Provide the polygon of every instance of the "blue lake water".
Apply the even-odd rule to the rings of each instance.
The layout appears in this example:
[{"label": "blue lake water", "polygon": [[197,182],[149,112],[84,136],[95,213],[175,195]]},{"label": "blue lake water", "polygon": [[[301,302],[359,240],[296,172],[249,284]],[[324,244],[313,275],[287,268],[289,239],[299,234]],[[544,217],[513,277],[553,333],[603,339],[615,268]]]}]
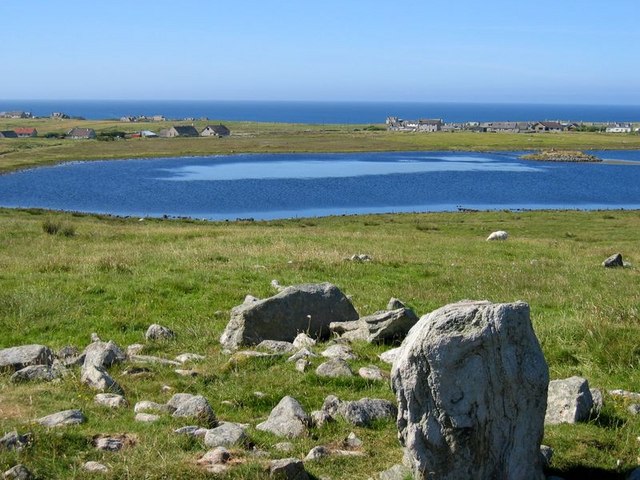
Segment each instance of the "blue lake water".
[{"label": "blue lake water", "polygon": [[405,152],[326,154],[268,154],[81,162],[75,162],[0,175],[0,207],[30,207],[131,216],[180,216],[217,220],[243,218],[266,219],[366,213],[429,211],[454,211],[458,209],[640,209],[640,151],[608,151],[595,153],[607,161],[600,163],[557,163],[524,161],[519,158],[521,152],[477,153],[463,152]]}]

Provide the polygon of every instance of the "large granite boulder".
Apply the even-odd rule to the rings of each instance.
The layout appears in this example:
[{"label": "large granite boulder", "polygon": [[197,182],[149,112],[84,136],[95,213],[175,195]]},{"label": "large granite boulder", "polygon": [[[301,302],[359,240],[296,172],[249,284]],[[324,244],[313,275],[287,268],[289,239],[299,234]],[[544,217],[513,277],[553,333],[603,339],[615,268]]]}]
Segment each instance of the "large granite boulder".
[{"label": "large granite boulder", "polygon": [[521,302],[506,304],[466,301],[443,307],[421,318],[409,333],[393,365],[392,384],[398,400],[398,418],[399,438],[405,447],[415,476],[421,479],[434,478],[449,480],[465,478],[484,479],[539,480],[544,478],[539,450],[543,434],[548,382],[548,368],[530,322],[528,304]]},{"label": "large granite boulder", "polygon": [[320,284],[306,284],[288,287],[273,297],[253,302],[246,302],[232,309],[230,320],[220,339],[221,344],[227,349],[234,349],[243,345],[256,345],[265,340],[275,340],[292,342],[300,332],[305,332],[312,337],[325,338],[329,335],[329,323],[334,322],[352,321],[358,319],[358,314],[348,298],[334,285],[327,283]]},{"label": "large granite boulder", "polygon": [[417,323],[418,318],[412,310],[403,306],[397,309],[380,311],[368,316],[362,317],[356,321],[331,323],[330,328],[332,332],[348,340],[362,340],[372,343],[391,343],[395,342],[399,343],[405,338],[411,327]]},{"label": "large granite boulder", "polygon": [[34,344],[0,349],[0,371],[5,370],[17,371],[31,365],[53,365],[54,353],[46,346]]}]

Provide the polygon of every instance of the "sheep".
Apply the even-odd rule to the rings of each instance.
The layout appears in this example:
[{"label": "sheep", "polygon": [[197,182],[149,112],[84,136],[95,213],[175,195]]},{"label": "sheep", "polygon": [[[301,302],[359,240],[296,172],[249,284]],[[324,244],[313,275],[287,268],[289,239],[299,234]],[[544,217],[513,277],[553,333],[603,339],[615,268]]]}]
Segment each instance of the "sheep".
[{"label": "sheep", "polygon": [[507,240],[509,234],[505,231],[496,231],[492,233],[487,237],[486,241],[500,240],[501,241]]}]

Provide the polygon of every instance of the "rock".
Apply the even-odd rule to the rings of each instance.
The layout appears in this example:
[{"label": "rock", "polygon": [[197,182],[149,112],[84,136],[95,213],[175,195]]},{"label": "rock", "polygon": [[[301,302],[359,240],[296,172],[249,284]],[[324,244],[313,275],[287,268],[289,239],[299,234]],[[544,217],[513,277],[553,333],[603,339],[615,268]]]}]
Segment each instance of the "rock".
[{"label": "rock", "polygon": [[176,409],[166,404],[162,404],[150,401],[140,401],[135,404],[134,409],[134,413],[144,413],[165,414],[169,414],[174,412]]},{"label": "rock", "polygon": [[621,397],[629,400],[636,401],[640,401],[640,393],[632,392],[618,389],[616,390],[610,390],[608,391],[609,395],[616,397]]},{"label": "rock", "polygon": [[6,434],[0,438],[0,450],[4,450],[13,451],[11,450],[19,451],[26,447],[30,442],[30,435],[21,435],[14,431]]},{"label": "rock", "polygon": [[177,375],[185,377],[195,377],[199,375],[199,372],[195,370],[187,369],[175,369],[174,371]]},{"label": "rock", "polygon": [[605,260],[603,261],[602,265],[607,268],[624,267],[624,264],[622,256],[620,253],[616,253]]},{"label": "rock", "polygon": [[288,442],[279,442],[274,445],[274,449],[284,452],[290,452],[294,450],[294,446],[292,443]]},{"label": "rock", "polygon": [[593,401],[587,380],[580,377],[571,377],[567,379],[550,381],[548,388],[548,396],[545,420],[545,425],[553,425],[563,423],[574,423],[588,420],[590,414],[593,406]]},{"label": "rock", "polygon": [[628,406],[627,411],[633,415],[638,415],[640,412],[640,404],[632,404]]},{"label": "rock", "polygon": [[170,340],[176,337],[175,333],[170,329],[161,325],[157,324],[151,324],[148,328],[145,334],[145,339],[149,341],[160,340]]},{"label": "rock", "polygon": [[54,353],[47,346],[33,344],[34,345],[27,345],[0,349],[0,371],[5,370],[16,371],[31,365],[53,365]]},{"label": "rock", "polygon": [[361,448],[363,444],[362,440],[356,436],[355,432],[350,432],[349,434],[343,442],[344,446],[348,448],[355,449]]},{"label": "rock", "polygon": [[356,401],[348,401],[340,402],[337,411],[346,421],[356,426],[366,427],[376,420],[387,419],[395,419],[398,413],[396,406],[388,400],[364,398]]},{"label": "rock", "polygon": [[274,435],[288,437],[297,437],[305,434],[310,423],[309,417],[299,402],[294,398],[286,395],[271,412],[267,420],[257,425],[256,429],[273,433]]},{"label": "rock", "polygon": [[186,353],[179,355],[174,359],[177,361],[184,364],[184,363],[191,362],[196,362],[204,360],[206,358],[205,356],[193,353]]},{"label": "rock", "polygon": [[59,412],[42,417],[36,420],[37,423],[46,427],[54,427],[79,424],[85,422],[86,418],[80,410],[73,409]]},{"label": "rock", "polygon": [[138,378],[143,377],[148,377],[153,375],[152,370],[146,367],[133,366],[123,370],[122,375],[124,375]]},{"label": "rock", "polygon": [[345,339],[352,341],[362,340],[372,343],[386,343],[401,342],[406,336],[411,327],[417,323],[418,318],[412,310],[404,307],[393,310],[380,311],[368,316],[362,317],[359,320],[351,322],[333,323],[330,326],[331,331]]},{"label": "rock", "polygon": [[384,362],[389,364],[393,364],[397,356],[400,351],[400,347],[395,348],[382,353],[378,356],[379,359]]},{"label": "rock", "polygon": [[333,395],[328,395],[323,402],[322,411],[328,414],[329,416],[334,417],[338,414],[338,410],[342,402],[340,400],[337,396]]},{"label": "rock", "polygon": [[305,358],[300,358],[302,359],[297,360],[295,364],[295,368],[297,372],[298,371],[302,373],[306,372],[306,371],[311,364],[311,362]]},{"label": "rock", "polygon": [[128,404],[127,400],[122,395],[110,393],[98,393],[94,398],[95,403],[101,405],[111,408],[115,408],[126,407]]},{"label": "rock", "polygon": [[269,467],[269,472],[270,478],[281,480],[308,480],[309,476],[305,470],[303,462],[301,460],[294,458],[284,458],[286,459],[271,460]]},{"label": "rock", "polygon": [[321,428],[328,423],[334,421],[334,418],[326,412],[322,410],[318,411],[311,411],[310,418],[311,424],[317,428]]},{"label": "rock", "polygon": [[92,332],[90,336],[91,343],[100,342],[102,341],[100,337],[99,337],[97,333],[93,332]]},{"label": "rock", "polygon": [[379,480],[404,480],[407,478],[413,478],[411,470],[407,466],[400,464],[396,464],[389,468],[389,469],[379,473]]},{"label": "rock", "polygon": [[85,358],[83,366],[84,367],[92,366],[104,368],[108,368],[114,364],[122,362],[127,359],[125,355],[118,345],[117,345],[112,341],[106,342],[98,341],[90,344],[85,348],[84,352]]},{"label": "rock", "polygon": [[353,254],[349,259],[350,261],[357,262],[369,262],[372,260],[371,256],[370,256],[366,254]]},{"label": "rock", "polygon": [[257,345],[258,349],[268,350],[269,352],[279,354],[290,354],[296,351],[296,349],[292,343],[290,342],[271,340],[264,340]]},{"label": "rock", "polygon": [[107,372],[104,368],[90,364],[88,366],[86,362],[82,369],[81,377],[81,381],[93,389],[105,392],[110,392],[122,395],[124,393],[122,388]]},{"label": "rock", "polygon": [[162,418],[159,415],[155,414],[141,413],[137,413],[134,418],[135,421],[145,423],[153,423],[158,421]]},{"label": "rock", "polygon": [[10,382],[16,383],[32,381],[51,381],[62,376],[63,374],[63,369],[45,365],[31,365],[16,371],[10,378]]},{"label": "rock", "polygon": [[197,437],[204,437],[209,430],[196,425],[191,426],[185,426],[174,430],[173,433]]},{"label": "rock", "polygon": [[31,480],[35,478],[31,472],[22,464],[18,464],[6,471],[4,473],[2,478],[8,480]]},{"label": "rock", "polygon": [[296,349],[309,349],[316,345],[316,341],[305,333],[299,333],[293,341],[293,344]]},{"label": "rock", "polygon": [[176,409],[177,409],[180,404],[185,402],[193,398],[195,395],[187,393],[175,393],[167,403],[167,405],[175,410]]},{"label": "rock", "polygon": [[246,429],[240,424],[228,422],[222,422],[217,427],[207,431],[204,438],[204,444],[208,447],[216,447],[220,446],[227,447],[243,444],[247,440]]},{"label": "rock", "polygon": [[395,310],[403,308],[407,308],[405,304],[400,300],[394,297],[392,297],[388,302],[386,309],[388,311]]},{"label": "rock", "polygon": [[210,464],[214,464],[214,465],[227,463],[231,458],[231,453],[227,449],[222,446],[219,446],[205,453],[197,462],[197,463],[201,465]]},{"label": "rock", "polygon": [[323,446],[316,446],[311,449],[308,453],[304,459],[304,461],[311,461],[320,459],[326,457],[330,455],[330,451],[327,447]]},{"label": "rock", "polygon": [[528,304],[521,302],[506,304],[465,301],[445,306],[422,317],[407,336],[393,365],[392,386],[398,400],[397,422],[400,440],[405,447],[414,475],[419,479],[436,478],[447,480],[469,478],[483,479],[500,478],[515,480],[540,480],[544,478],[539,449],[543,434],[548,380],[548,368],[531,324]]},{"label": "rock", "polygon": [[505,231],[496,231],[494,232],[493,232],[488,236],[486,240],[489,241],[503,241],[507,240],[509,234]]},{"label": "rock", "polygon": [[122,439],[115,437],[99,437],[94,439],[94,445],[97,449],[107,451],[111,451],[113,452],[121,450],[124,446],[124,442]]},{"label": "rock", "polygon": [[292,342],[299,332],[303,331],[313,337],[326,338],[329,334],[329,326],[331,322],[349,321],[357,319],[358,315],[352,304],[337,287],[328,283],[321,284],[307,284],[289,287],[272,297],[232,308],[230,320],[220,340],[223,347],[232,350],[244,345],[255,345],[266,339]]},{"label": "rock", "polygon": [[386,379],[381,369],[376,366],[371,366],[367,367],[361,367],[358,371],[358,375],[362,378],[373,381],[385,381]]},{"label": "rock", "polygon": [[183,365],[179,362],[155,356],[147,355],[131,355],[129,358],[130,362],[146,364],[144,363],[153,364],[157,364],[178,367]]},{"label": "rock", "polygon": [[109,472],[109,468],[103,464],[100,463],[95,461],[89,461],[85,463],[84,463],[82,467],[82,469],[88,472],[95,473],[107,473]]},{"label": "rock", "polygon": [[200,423],[212,428],[217,426],[218,424],[216,416],[208,401],[202,396],[198,395],[179,403],[172,416],[176,418],[186,418],[198,420]]},{"label": "rock", "polygon": [[551,447],[545,445],[541,445],[540,448],[540,453],[542,457],[543,461],[543,465],[546,469],[550,466],[554,451]]},{"label": "rock", "polygon": [[246,295],[243,301],[243,304],[252,304],[260,301],[260,299],[254,296],[247,294],[249,295]]},{"label": "rock", "polygon": [[138,355],[144,350],[145,346],[145,345],[137,343],[136,344],[132,344],[127,347],[127,351],[126,353],[127,357],[132,357],[130,356]]},{"label": "rock", "polygon": [[591,416],[596,417],[600,414],[602,409],[604,405],[604,398],[602,393],[600,389],[595,388],[591,388],[590,390],[592,398],[593,404],[591,414]]},{"label": "rock", "polygon": [[339,359],[334,359],[323,363],[318,366],[315,371],[318,376],[323,377],[335,378],[342,377],[352,377],[353,373],[346,361]]},{"label": "rock", "polygon": [[321,353],[322,356],[326,358],[346,360],[354,360],[358,358],[350,346],[342,344],[335,344],[330,346]]},{"label": "rock", "polygon": [[297,362],[298,360],[311,358],[316,357],[318,356],[306,348],[303,348],[291,356],[286,360],[289,362]]},{"label": "rock", "polygon": [[57,357],[64,366],[67,367],[79,366],[83,364],[85,357],[79,351],[75,346],[65,346],[58,351],[56,355]]},{"label": "rock", "polygon": [[273,279],[270,283],[270,284],[275,290],[279,292],[285,289],[287,287],[284,287],[279,283],[277,279]]}]

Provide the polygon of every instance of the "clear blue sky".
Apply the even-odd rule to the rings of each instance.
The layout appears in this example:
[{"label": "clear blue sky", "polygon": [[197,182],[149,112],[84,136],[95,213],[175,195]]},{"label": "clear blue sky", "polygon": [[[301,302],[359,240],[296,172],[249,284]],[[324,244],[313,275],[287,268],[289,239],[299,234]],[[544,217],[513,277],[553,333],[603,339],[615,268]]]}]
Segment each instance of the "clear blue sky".
[{"label": "clear blue sky", "polygon": [[637,1],[539,0],[535,2],[458,0],[453,2],[372,0],[310,0],[178,1],[152,0],[95,2],[85,1],[0,0],[0,99],[144,99],[450,101],[615,104],[640,104],[640,5]]}]

